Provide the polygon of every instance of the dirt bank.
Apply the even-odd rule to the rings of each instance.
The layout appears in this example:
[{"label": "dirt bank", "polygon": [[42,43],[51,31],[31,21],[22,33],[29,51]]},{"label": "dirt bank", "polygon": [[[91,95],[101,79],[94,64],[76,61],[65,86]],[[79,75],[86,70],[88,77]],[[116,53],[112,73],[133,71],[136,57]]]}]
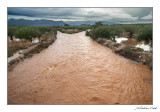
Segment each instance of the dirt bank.
[{"label": "dirt bank", "polygon": [[[133,45],[126,44],[120,43],[122,44],[117,43],[105,38],[98,38],[96,41],[100,44],[111,49],[114,53],[118,54],[125,57],[126,58],[130,59],[137,62],[138,63],[140,63],[144,65],[148,66],[148,68],[152,70],[152,52],[143,51],[142,49],[138,48],[137,48]],[[133,41],[132,41],[132,42],[136,43]],[[127,43],[126,41],[125,43]]]},{"label": "dirt bank", "polygon": [[29,45],[31,46],[26,49],[17,51],[18,52],[14,53],[14,55],[8,58],[8,69],[9,71],[19,63],[17,62],[24,61],[25,58],[31,57],[34,55],[32,54],[40,53],[43,49],[48,48],[48,46],[52,44],[56,39],[56,32],[48,36],[43,40],[39,43],[37,44]]},{"label": "dirt bank", "polygon": [[76,34],[66,34],[58,32],[56,41],[50,46],[46,49],[30,58],[25,59],[25,60],[20,62],[15,68],[8,72],[8,104],[152,104],[152,73],[149,69],[144,66],[140,64],[134,64],[129,60],[119,56],[112,52],[110,49],[100,45],[90,39],[89,37],[85,36],[85,32],[81,32]]}]

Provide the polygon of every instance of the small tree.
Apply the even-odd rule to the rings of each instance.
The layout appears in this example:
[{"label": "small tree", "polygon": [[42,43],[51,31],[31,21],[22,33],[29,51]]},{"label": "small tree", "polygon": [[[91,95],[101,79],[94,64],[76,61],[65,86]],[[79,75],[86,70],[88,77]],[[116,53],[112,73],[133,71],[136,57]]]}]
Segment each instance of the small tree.
[{"label": "small tree", "polygon": [[10,40],[13,40],[13,36],[14,36],[17,29],[17,28],[13,26],[9,26],[8,29],[8,35],[10,38]]},{"label": "small tree", "polygon": [[110,31],[110,35],[112,40],[115,41],[115,36],[117,36],[117,32],[115,30],[111,30],[113,31]]},{"label": "small tree", "polygon": [[64,26],[71,26],[68,24],[64,24]]},{"label": "small tree", "polygon": [[138,40],[136,41],[146,41],[144,42],[149,43],[150,40],[152,45],[152,26],[150,25],[146,25],[148,26],[144,26],[144,28],[142,28],[139,34],[139,37],[138,35],[136,39]]},{"label": "small tree", "polygon": [[37,31],[38,31],[42,34],[45,34],[45,32],[50,32],[52,28],[48,26],[37,26],[39,27],[35,27]]},{"label": "small tree", "polygon": [[24,38],[29,40],[32,41],[32,38],[36,37],[40,38],[41,37],[41,33],[37,30],[33,28],[28,27],[24,27],[24,28],[19,29],[15,34],[16,37],[21,39]]},{"label": "small tree", "polygon": [[135,26],[133,25],[126,25],[123,27],[126,32],[129,32],[129,36],[131,39],[132,36],[135,32]]},{"label": "small tree", "polygon": [[101,21],[99,21],[94,24],[94,28],[96,28],[103,25]]}]

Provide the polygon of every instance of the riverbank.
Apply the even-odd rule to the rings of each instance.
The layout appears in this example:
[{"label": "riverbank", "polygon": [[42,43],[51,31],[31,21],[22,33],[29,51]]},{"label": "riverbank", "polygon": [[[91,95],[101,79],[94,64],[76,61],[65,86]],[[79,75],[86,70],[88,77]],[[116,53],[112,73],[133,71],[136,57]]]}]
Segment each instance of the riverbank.
[{"label": "riverbank", "polygon": [[63,33],[71,34],[78,33],[84,31],[84,29],[61,29],[63,28],[57,30]]},{"label": "riverbank", "polygon": [[143,50],[143,49],[135,47],[136,46],[120,43],[121,44],[112,41],[108,39],[104,38],[99,38],[95,40],[95,41],[104,46],[109,48],[115,53],[120,55],[124,57],[132,60],[138,62],[136,63],[141,63],[148,66],[148,67],[151,71],[153,67],[152,66],[152,52],[148,52]]},{"label": "riverbank", "polygon": [[15,52],[13,56],[9,57],[8,58],[8,69],[9,71],[13,69],[11,68],[14,68],[17,64],[18,63],[21,61],[22,61],[26,58],[32,57],[33,55],[34,54],[39,53],[43,50],[47,48],[48,48],[48,46],[52,44],[56,39],[56,33],[58,32],[56,32],[52,33],[53,34],[47,36],[45,39],[38,43],[34,44],[31,45],[22,50],[17,50],[19,51]]}]

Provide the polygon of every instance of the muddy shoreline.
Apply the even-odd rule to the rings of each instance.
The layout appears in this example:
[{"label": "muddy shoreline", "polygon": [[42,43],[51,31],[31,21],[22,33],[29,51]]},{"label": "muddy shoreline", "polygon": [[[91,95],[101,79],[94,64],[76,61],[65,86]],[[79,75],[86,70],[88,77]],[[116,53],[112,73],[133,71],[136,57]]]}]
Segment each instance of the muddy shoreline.
[{"label": "muddy shoreline", "polygon": [[128,59],[130,59],[138,63],[140,63],[144,65],[148,66],[148,67],[151,71],[153,67],[152,66],[152,52],[142,51],[144,50],[135,47],[131,45],[126,45],[122,43],[119,44],[108,39],[103,38],[99,38],[95,40],[95,41],[103,46],[110,48],[113,52],[124,57]]},{"label": "muddy shoreline", "polygon": [[[17,51],[18,52],[14,53],[14,55],[8,58],[8,71],[12,70],[20,61],[24,61],[25,58],[29,58],[33,56],[35,54],[39,53],[43,50],[47,48],[56,40],[56,33],[58,32],[54,32],[52,35],[48,36],[42,41],[36,44],[34,44],[30,46],[26,49]],[[15,56],[16,55],[18,56]]]}]

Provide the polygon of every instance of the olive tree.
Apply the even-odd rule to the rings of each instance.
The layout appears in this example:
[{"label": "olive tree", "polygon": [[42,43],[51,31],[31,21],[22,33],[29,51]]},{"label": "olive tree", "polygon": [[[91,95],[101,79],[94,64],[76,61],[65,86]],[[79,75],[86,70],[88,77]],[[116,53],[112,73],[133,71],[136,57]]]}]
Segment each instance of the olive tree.
[{"label": "olive tree", "polygon": [[64,24],[64,26],[71,26],[68,24]]},{"label": "olive tree", "polygon": [[123,28],[126,32],[129,32],[129,37],[131,38],[134,33],[135,33],[136,27],[133,25],[124,25]]},{"label": "olive tree", "polygon": [[93,26],[95,27],[93,28],[96,28],[103,25],[101,21],[96,22]]},{"label": "olive tree", "polygon": [[139,34],[136,39],[138,40],[136,41],[146,41],[144,42],[149,43],[150,40],[152,43],[152,25],[147,25],[143,27],[139,33]]},{"label": "olive tree", "polygon": [[35,28],[29,27],[26,27],[22,28],[16,31],[15,36],[18,38],[22,39],[22,38],[32,41],[32,38],[38,37],[39,39],[41,37],[41,33],[37,30]]},{"label": "olive tree", "polygon": [[8,29],[8,35],[10,38],[10,40],[13,40],[13,36],[14,36],[17,29],[17,27],[13,26],[9,26]]}]

